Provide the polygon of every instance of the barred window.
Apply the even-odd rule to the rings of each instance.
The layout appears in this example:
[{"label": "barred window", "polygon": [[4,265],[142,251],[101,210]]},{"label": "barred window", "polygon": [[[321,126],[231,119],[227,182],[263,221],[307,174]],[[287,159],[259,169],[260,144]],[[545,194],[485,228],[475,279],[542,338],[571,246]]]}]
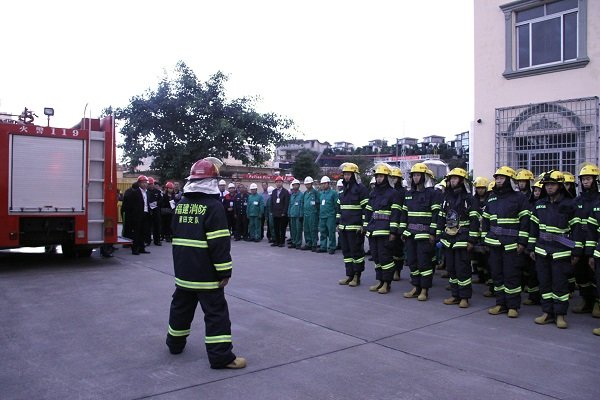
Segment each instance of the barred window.
[{"label": "barred window", "polygon": [[551,169],[557,169],[576,174],[584,162],[598,164],[599,130],[599,119],[600,109],[598,97],[588,98],[533,104],[496,109],[496,166],[508,165],[516,169],[523,168],[530,169],[536,176]]}]

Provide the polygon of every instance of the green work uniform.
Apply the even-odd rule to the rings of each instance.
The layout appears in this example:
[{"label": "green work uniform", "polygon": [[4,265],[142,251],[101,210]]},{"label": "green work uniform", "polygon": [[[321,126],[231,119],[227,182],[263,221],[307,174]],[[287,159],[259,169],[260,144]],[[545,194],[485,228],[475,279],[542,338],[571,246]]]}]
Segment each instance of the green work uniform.
[{"label": "green work uniform", "polygon": [[250,240],[256,241],[260,241],[261,237],[261,219],[264,212],[264,200],[261,194],[255,193],[257,194],[250,194],[248,198],[247,212],[248,222],[249,223],[248,227]]},{"label": "green work uniform", "polygon": [[306,190],[303,194],[302,206],[303,218],[303,225],[305,245],[306,247],[315,248],[317,247],[318,239],[319,208],[319,193],[313,188],[310,190]]},{"label": "green work uniform", "polygon": [[319,216],[320,246],[321,250],[326,250],[335,251],[336,247],[336,216],[339,211],[338,198],[338,192],[331,189],[319,192],[319,205],[320,207]]},{"label": "green work uniform", "polygon": [[298,190],[294,192],[292,189],[291,193],[289,206],[288,211],[288,216],[290,220],[290,226],[291,244],[295,247],[301,247],[302,243],[302,224],[303,210],[302,205],[303,197],[303,193]]}]

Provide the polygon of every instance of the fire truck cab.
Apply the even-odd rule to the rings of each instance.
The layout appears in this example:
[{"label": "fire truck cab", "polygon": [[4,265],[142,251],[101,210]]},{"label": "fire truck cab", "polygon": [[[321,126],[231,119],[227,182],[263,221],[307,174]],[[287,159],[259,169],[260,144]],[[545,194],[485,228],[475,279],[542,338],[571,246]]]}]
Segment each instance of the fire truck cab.
[{"label": "fire truck cab", "polygon": [[65,256],[89,256],[94,248],[102,247],[103,253],[119,241],[118,232],[115,126],[113,116],[108,116],[100,119],[84,118],[73,128],[62,128],[34,125],[30,110],[25,109],[25,114],[29,113],[29,118],[10,119],[0,114],[0,249],[45,246],[49,248],[60,244]]}]

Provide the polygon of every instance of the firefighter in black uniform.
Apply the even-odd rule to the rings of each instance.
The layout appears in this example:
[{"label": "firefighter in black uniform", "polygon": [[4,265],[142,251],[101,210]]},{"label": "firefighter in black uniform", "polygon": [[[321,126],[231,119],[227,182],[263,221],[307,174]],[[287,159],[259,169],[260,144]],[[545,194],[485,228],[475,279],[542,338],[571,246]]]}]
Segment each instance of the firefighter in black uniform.
[{"label": "firefighter in black uniform", "polygon": [[535,260],[540,286],[542,310],[543,314],[535,319],[535,324],[546,324],[556,321],[557,327],[563,329],[568,327],[565,318],[568,309],[569,295],[569,284],[568,280],[573,268],[579,257],[574,254],[573,250],[582,248],[582,244],[573,240],[573,232],[577,230],[579,219],[576,215],[576,206],[564,186],[564,177],[562,172],[553,170],[546,173],[542,179],[543,190],[547,195],[535,203],[535,208],[531,217],[531,228],[529,240],[529,247],[531,258]]},{"label": "firefighter in black uniform", "polygon": [[[396,209],[401,213],[404,203],[404,199],[406,192],[403,186],[403,177],[401,169],[398,167],[391,167],[391,173],[389,178],[390,186],[396,190],[396,198],[393,203],[392,207]],[[393,280],[396,281],[401,281],[401,274],[404,264],[404,242],[398,238],[400,240],[394,240],[393,257],[395,265]]]},{"label": "firefighter in black uniform", "polygon": [[[600,198],[593,206],[590,214],[587,218],[585,222],[587,226],[587,236],[585,244],[585,253],[589,256],[588,263],[590,269],[595,272],[595,282],[596,296],[600,299]],[[600,317],[600,312],[597,301],[594,307],[592,314],[596,317]],[[587,172],[590,179],[593,175],[589,172],[594,171],[598,171],[598,167],[592,166],[596,168],[589,168]],[[594,335],[600,336],[600,327],[592,330]],[[582,185],[585,179],[581,179]]]},{"label": "firefighter in black uniform", "polygon": [[479,234],[479,213],[475,207],[470,185],[468,181],[468,172],[461,168],[453,168],[446,178],[447,184],[437,221],[437,235],[443,246],[445,263],[448,273],[452,296],[444,300],[444,304],[449,305],[459,304],[459,308],[469,308],[469,301],[472,296],[472,270],[469,254],[478,240]]},{"label": "firefighter in black uniform", "polygon": [[211,157],[194,162],[184,189],[184,196],[177,206],[173,220],[173,255],[176,287],[171,304],[168,331],[166,342],[171,354],[180,354],[184,349],[196,308],[199,302],[204,313],[205,329],[205,344],[211,368],[224,368],[237,369],[246,367],[246,359],[234,356],[228,307],[223,290],[231,277],[232,267],[230,235],[224,208],[219,199],[219,191],[217,183],[218,169],[222,164],[221,160]]},{"label": "firefighter in black uniform", "polygon": [[487,290],[483,293],[484,297],[493,297],[493,282],[490,273],[487,252],[487,248],[482,241],[480,231],[481,233],[481,220],[490,192],[488,189],[490,183],[488,178],[483,177],[477,177],[474,181],[474,191],[473,208],[479,213],[479,232],[477,244],[476,244],[471,252],[471,262],[472,268],[477,275],[479,283],[487,285]]},{"label": "firefighter in black uniform", "polygon": [[[523,303],[525,305],[540,305],[540,300],[539,285],[534,261],[530,257],[527,251],[521,254],[523,266],[523,271],[522,280],[527,289],[528,297]],[[526,169],[521,169],[517,171],[516,179],[520,192],[523,193],[529,202],[531,213],[533,210],[533,205],[538,200],[533,200],[532,194],[534,179],[535,178],[532,172]]]},{"label": "firefighter in black uniform", "polygon": [[527,198],[520,192],[515,180],[516,174],[512,168],[505,166],[501,166],[494,175],[495,183],[492,194],[489,196],[482,220],[482,236],[489,249],[489,261],[496,299],[496,305],[488,310],[488,314],[495,315],[508,312],[508,317],[517,318],[521,303],[522,281],[522,259],[520,255],[526,250],[529,234],[529,220],[530,212]]},{"label": "firefighter in black uniform", "polygon": [[399,240],[397,236],[400,217],[400,208],[394,206],[398,194],[389,184],[389,177],[392,169],[386,164],[377,164],[373,172],[376,182],[375,187],[370,194],[365,214],[365,221],[366,233],[369,239],[369,246],[375,265],[376,279],[380,282],[369,287],[370,291],[385,294],[389,293],[395,269],[395,265],[393,257],[394,241]]},{"label": "firefighter in black uniform", "polygon": [[361,274],[364,270],[365,257],[364,250],[364,236],[363,223],[365,211],[368,201],[369,194],[367,188],[360,182],[359,169],[357,165],[352,163],[345,163],[340,166],[343,176],[343,188],[340,193],[338,201],[340,210],[337,216],[337,222],[345,267],[346,277],[337,282],[341,285],[347,285],[354,287],[359,286]]},{"label": "firefighter in black uniform", "polygon": [[583,302],[580,306],[573,307],[572,311],[575,313],[593,313],[593,316],[600,317],[600,306],[594,286],[594,272],[589,265],[589,259],[593,256],[593,252],[595,245],[595,240],[591,240],[589,244],[587,243],[589,236],[595,234],[592,232],[588,233],[587,226],[587,220],[596,204],[600,199],[600,194],[598,191],[598,178],[600,172],[597,166],[590,164],[582,167],[579,174],[579,178],[581,186],[581,193],[576,197],[575,201],[577,208],[577,215],[581,222],[578,226],[578,230],[575,233],[575,240],[582,243],[585,247],[585,254],[581,254],[580,248],[574,249],[574,254],[581,257],[574,270],[576,280]]},{"label": "firefighter in black uniform", "polygon": [[434,182],[428,174],[428,167],[423,163],[415,163],[411,169],[410,173],[411,189],[406,193],[399,226],[399,233],[404,242],[406,254],[406,263],[409,267],[411,272],[411,283],[413,287],[410,291],[404,294],[404,298],[416,298],[420,301],[426,301],[428,297],[428,289],[432,287],[433,269],[432,260],[434,255],[434,251],[437,215],[440,209],[440,205],[437,201],[437,194],[433,188]]}]

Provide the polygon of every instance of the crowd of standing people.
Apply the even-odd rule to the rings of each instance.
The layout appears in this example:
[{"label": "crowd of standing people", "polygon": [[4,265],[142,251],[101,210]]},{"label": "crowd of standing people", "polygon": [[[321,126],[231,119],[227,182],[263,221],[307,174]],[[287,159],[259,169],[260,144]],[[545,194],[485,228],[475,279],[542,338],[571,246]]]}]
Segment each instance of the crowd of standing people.
[{"label": "crowd of standing people", "polygon": [[[542,314],[533,321],[542,325],[553,323],[559,328],[568,328],[566,316],[572,294],[578,289],[584,302],[571,310],[576,313],[588,313],[600,318],[599,286],[600,275],[596,269],[600,207],[598,191],[598,167],[586,164],[579,173],[580,193],[576,193],[576,184],[574,175],[553,170],[536,177],[526,169],[517,171],[505,165],[499,168],[491,181],[481,176],[471,181],[465,169],[455,168],[438,184],[426,164],[418,163],[412,167],[405,185],[401,169],[385,164],[376,165],[369,188],[361,184],[358,166],[345,162],[341,167],[342,178],[332,190],[328,176],[322,176],[318,190],[313,187],[314,180],[308,176],[304,181],[305,191],[300,190],[301,181],[293,180],[289,191],[282,187],[283,179],[278,176],[275,189],[263,181],[261,194],[256,184],[250,184],[250,195],[244,187],[236,188],[230,184],[229,199],[234,198],[230,211],[231,229],[236,240],[261,241],[265,232],[272,246],[284,247],[286,226],[289,222],[288,248],[335,254],[337,248],[342,250],[346,276],[337,283],[354,287],[359,286],[365,266],[365,238],[375,267],[376,283],[368,289],[384,295],[390,292],[393,281],[399,280],[404,266],[408,268],[412,288],[403,297],[427,302],[436,268],[446,270],[450,295],[442,304],[469,308],[474,280],[489,285],[483,296],[495,298],[495,305],[487,310],[490,315],[506,314],[510,318],[517,318],[522,304],[541,307]],[[593,333],[600,336],[600,328]]]},{"label": "crowd of standing people", "polygon": [[[289,190],[284,187],[284,178],[278,175],[272,187],[267,183],[244,185],[218,180],[218,196],[225,213],[229,235],[235,241],[261,242],[266,237],[271,246],[332,254],[342,251],[346,276],[337,283],[354,287],[360,286],[367,254],[374,263],[376,281],[368,290],[382,294],[390,293],[393,281],[399,280],[404,266],[408,268],[412,288],[403,296],[427,302],[436,268],[445,269],[450,295],[442,303],[468,309],[472,295],[473,277],[489,286],[483,296],[495,298],[495,305],[487,311],[492,315],[507,314],[509,318],[517,318],[522,304],[541,306],[542,313],[534,322],[538,324],[555,323],[558,328],[567,328],[566,316],[571,295],[578,289],[584,302],[571,310],[576,313],[589,313],[600,318],[599,288],[600,275],[595,265],[600,256],[598,229],[600,218],[600,198],[598,194],[598,167],[585,165],[579,173],[579,195],[573,175],[553,170],[536,177],[528,170],[516,171],[507,166],[499,167],[491,181],[481,176],[471,181],[465,169],[455,168],[439,183],[424,163],[413,165],[406,183],[400,169],[386,164],[376,164],[369,188],[361,183],[358,166],[345,162],[341,167],[341,178],[331,187],[332,181],[325,175],[316,183],[312,177],[292,181]],[[168,182],[162,192],[152,178],[141,176],[124,196],[122,209],[125,214],[124,235],[133,239],[132,254],[148,253],[145,246],[171,240],[171,219],[182,196],[178,183]],[[365,253],[365,238],[370,251]]]}]

